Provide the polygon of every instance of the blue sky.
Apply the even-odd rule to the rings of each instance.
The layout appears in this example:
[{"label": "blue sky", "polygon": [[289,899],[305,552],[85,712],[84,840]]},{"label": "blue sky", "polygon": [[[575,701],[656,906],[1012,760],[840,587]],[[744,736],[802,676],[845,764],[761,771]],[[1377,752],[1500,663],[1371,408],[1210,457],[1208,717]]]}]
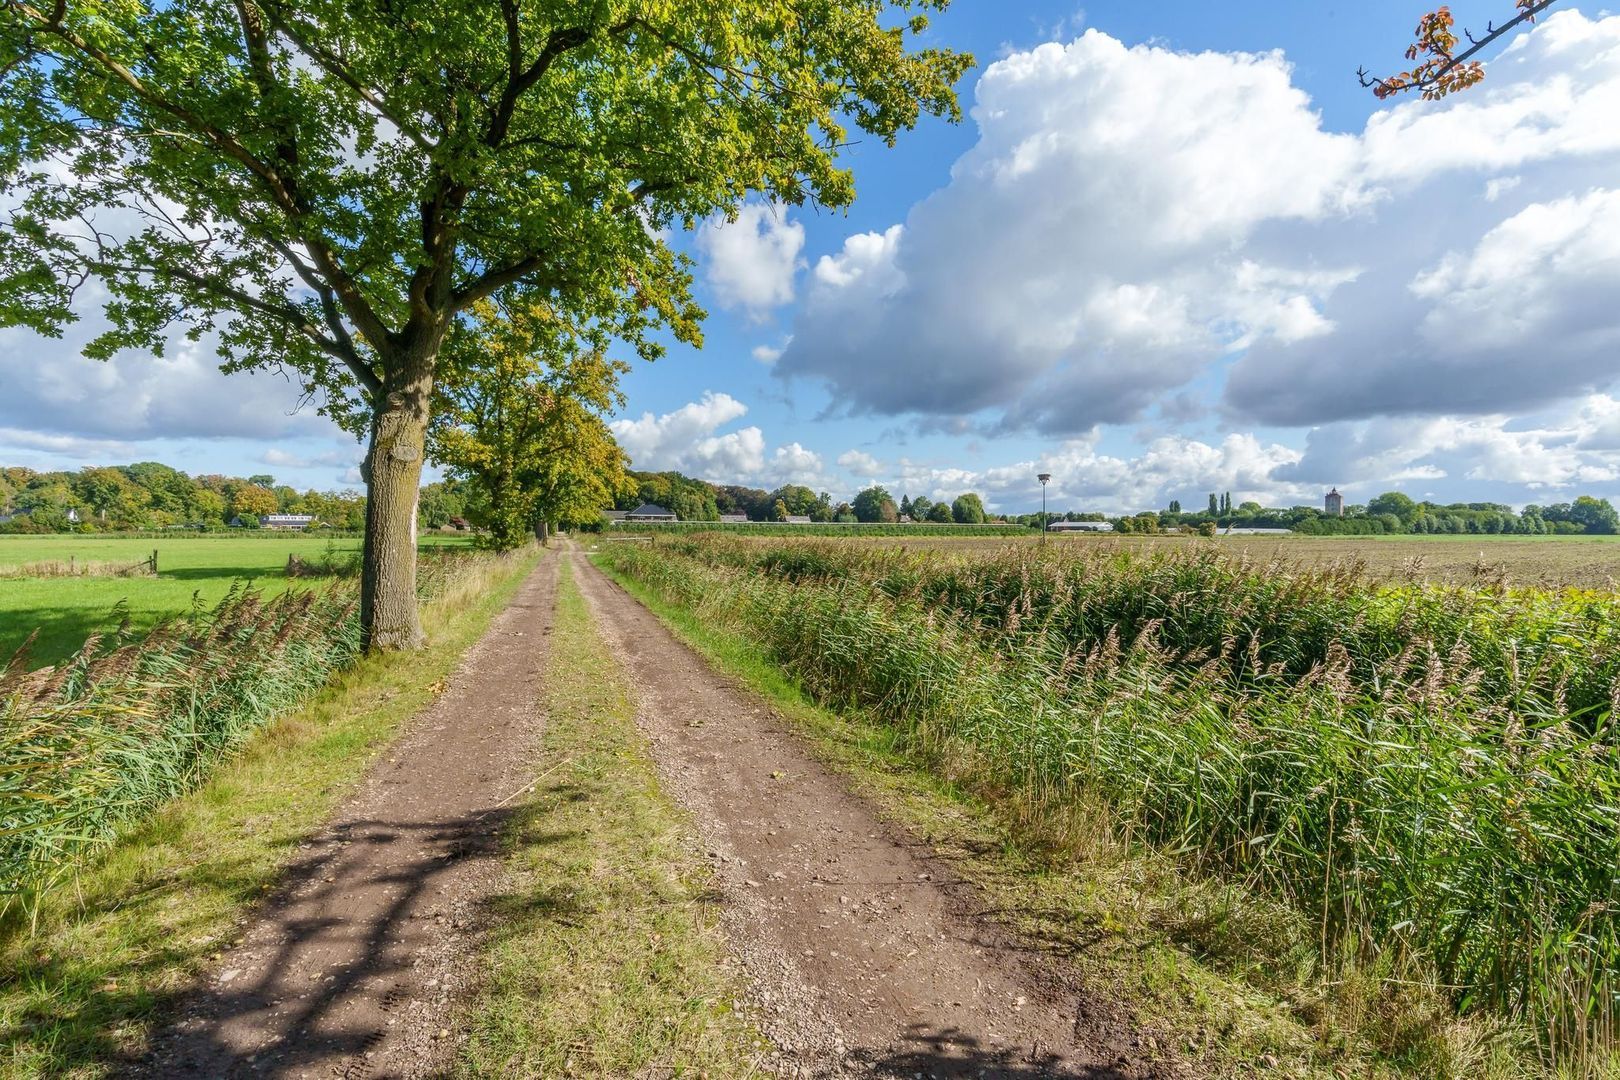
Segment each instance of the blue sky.
[{"label": "blue sky", "polygon": [[[1596,8],[1564,7],[1510,44],[1479,88],[1443,103],[1379,103],[1355,83],[1355,68],[1393,69],[1423,5],[1404,0],[1331,5],[1287,3],[958,3],[930,30],[932,41],[973,52],[980,62],[959,87],[971,115],[959,126],[929,121],[891,150],[869,141],[850,151],[860,197],[847,212],[748,204],[736,224],[713,223],[674,241],[697,260],[699,298],[711,312],[702,351],[682,348],[631,373],[616,430],[640,468],[678,468],[721,483],[806,483],[844,499],[869,481],[932,498],[978,489],[996,510],[1025,511],[1040,500],[1035,471],[1054,472],[1053,503],[1065,509],[1138,510],[1225,490],[1270,504],[1316,503],[1331,484],[1358,500],[1393,487],[1420,498],[1548,503],[1591,493],[1620,498],[1620,169],[1620,20]],[[303,488],[352,484],[359,448],[306,409],[275,376],[219,376],[204,345],[165,359],[129,356],[101,366],[73,355],[88,331],[56,341],[0,330],[0,461],[45,468],[155,458],[192,471],[267,472]],[[1464,26],[1504,16],[1510,0],[1453,3]]]}]

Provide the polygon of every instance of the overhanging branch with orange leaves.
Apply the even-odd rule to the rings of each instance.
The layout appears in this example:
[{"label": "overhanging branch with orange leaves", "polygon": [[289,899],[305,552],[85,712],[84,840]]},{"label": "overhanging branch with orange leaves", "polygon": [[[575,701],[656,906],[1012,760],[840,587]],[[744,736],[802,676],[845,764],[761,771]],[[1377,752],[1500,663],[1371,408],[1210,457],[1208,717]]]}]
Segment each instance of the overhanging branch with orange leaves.
[{"label": "overhanging branch with orange leaves", "polygon": [[1364,67],[1357,72],[1361,85],[1370,89],[1380,100],[1410,90],[1420,91],[1425,99],[1435,100],[1474,85],[1484,78],[1484,67],[1474,56],[1522,24],[1531,23],[1557,0],[1516,0],[1517,15],[1500,26],[1488,22],[1484,35],[1477,38],[1467,29],[1462,30],[1469,46],[1458,53],[1459,39],[1453,29],[1455,22],[1448,6],[1443,6],[1423,16],[1416,29],[1416,40],[1406,51],[1407,60],[1420,62],[1411,70],[1380,78],[1370,76]]}]

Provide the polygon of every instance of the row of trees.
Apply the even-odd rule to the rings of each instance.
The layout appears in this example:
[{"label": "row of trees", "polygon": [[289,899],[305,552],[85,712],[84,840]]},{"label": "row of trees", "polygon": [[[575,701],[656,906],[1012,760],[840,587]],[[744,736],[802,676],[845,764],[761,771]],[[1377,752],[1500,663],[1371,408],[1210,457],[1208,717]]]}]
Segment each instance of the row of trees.
[{"label": "row of trees", "polygon": [[721,512],[730,512],[719,503],[717,490],[712,484],[672,471],[631,474],[632,485],[614,504],[618,509],[631,510],[643,503],[650,503],[672,511],[683,520],[717,520]]},{"label": "row of trees", "polygon": [[1400,492],[1387,492],[1369,501],[1365,508],[1357,506],[1346,507],[1346,520],[1360,516],[1380,518],[1388,531],[1426,533],[1612,534],[1620,532],[1620,515],[1607,499],[1584,495],[1573,500],[1544,506],[1531,504],[1516,512],[1503,504],[1475,503],[1441,505],[1430,502],[1416,502]]},{"label": "row of trees", "polygon": [[[593,353],[527,351],[518,335],[526,323],[521,319],[491,323],[496,332],[484,345],[505,350],[475,380],[447,380],[430,447],[447,470],[446,479],[423,487],[418,500],[419,525],[436,529],[462,518],[484,530],[486,544],[511,548],[549,525],[592,527],[604,505],[629,510],[644,502],[665,506],[685,520],[705,521],[736,513],[762,523],[802,515],[817,523],[912,521],[969,524],[1006,520],[1040,529],[1040,513],[1003,518],[987,514],[977,493],[967,492],[950,502],[905,496],[897,503],[883,486],[868,487],[846,502],[794,483],[771,490],[710,483],[675,472],[633,472],[602,417],[617,402],[617,365]],[[236,520],[251,526],[265,513],[311,514],[324,526],[358,530],[365,524],[365,496],[352,491],[299,491],[266,473],[243,477],[208,474],[193,476],[158,462],[59,471],[0,467],[0,511],[7,531],[120,531],[186,527],[221,528]],[[1267,508],[1252,500],[1234,504],[1230,494],[1209,494],[1209,509],[1188,513],[1176,499],[1164,509],[1108,518],[1099,513],[1049,512],[1044,521],[1110,521],[1120,533],[1150,533],[1202,526],[1287,529],[1306,534],[1620,534],[1620,514],[1607,499],[1583,495],[1569,502],[1514,508],[1489,502],[1439,504],[1388,491],[1335,517],[1313,507]]]},{"label": "row of trees", "polygon": [[787,484],[770,491],[735,485],[715,485],[674,472],[632,473],[630,491],[618,500],[615,508],[627,511],[644,502],[662,506],[688,521],[715,521],[723,514],[743,514],[755,522],[784,521],[791,517],[807,517],[814,523],[895,523],[904,515],[908,520],[980,525],[989,520],[979,494],[968,492],[949,502],[903,496],[898,504],[884,487],[874,485],[857,493],[851,501],[834,503],[829,492],[816,492],[803,485]]},{"label": "row of trees", "polygon": [[117,531],[176,528],[222,528],[236,520],[255,528],[261,515],[280,513],[313,515],[320,523],[342,529],[361,529],[365,520],[365,497],[349,491],[299,491],[264,473],[243,478],[212,474],[194,476],[154,461],[127,465],[89,467],[72,471],[36,471],[21,467],[0,468],[0,512],[9,519],[0,528],[10,532]]},{"label": "row of trees", "polygon": [[[1109,520],[1120,533],[1150,533],[1213,525],[1216,529],[1235,528],[1285,529],[1311,535],[1447,534],[1508,534],[1519,535],[1614,534],[1620,531],[1620,515],[1607,499],[1583,495],[1574,500],[1543,506],[1531,504],[1518,511],[1505,504],[1478,502],[1444,504],[1414,500],[1400,492],[1386,492],[1364,504],[1345,505],[1343,515],[1329,515],[1314,507],[1267,508],[1250,500],[1234,505],[1230,493],[1208,495],[1208,509],[1189,513],[1174,499],[1163,511],[1149,511],[1109,518],[1101,514],[1049,513],[1047,520],[1094,521]],[[1016,521],[1041,528],[1041,514],[1017,517]]]},{"label": "row of trees", "polygon": [[544,540],[550,527],[595,523],[601,510],[634,489],[627,470],[629,459],[613,438],[605,418],[623,402],[618,381],[629,365],[605,355],[605,343],[570,323],[548,304],[532,303],[516,308],[486,301],[475,306],[471,318],[457,327],[444,352],[426,448],[429,456],[465,485],[464,516],[483,528],[481,542],[497,550],[510,550],[534,536]]}]

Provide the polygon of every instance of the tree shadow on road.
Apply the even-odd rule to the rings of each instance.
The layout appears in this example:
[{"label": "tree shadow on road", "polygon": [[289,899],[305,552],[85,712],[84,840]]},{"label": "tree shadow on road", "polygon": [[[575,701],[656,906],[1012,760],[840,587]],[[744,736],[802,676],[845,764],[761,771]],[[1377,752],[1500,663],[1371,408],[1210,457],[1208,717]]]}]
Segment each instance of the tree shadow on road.
[{"label": "tree shadow on road", "polygon": [[857,1053],[877,1076],[913,1078],[919,1076],[941,1080],[1114,1080],[1129,1080],[1128,1075],[1108,1066],[1076,1065],[1067,1060],[1065,1056],[1040,1046],[988,1046],[971,1035],[951,1029],[937,1030],[921,1025],[914,1025],[900,1038],[901,1048],[880,1056],[867,1056]]},{"label": "tree shadow on road", "polygon": [[[428,823],[362,819],[337,824],[310,855],[289,865],[274,896],[253,917],[254,924],[271,926],[276,932],[249,940],[249,947],[272,950],[269,959],[228,955],[205,985],[151,1004],[165,1019],[179,1021],[156,1035],[150,1052],[138,1061],[128,1061],[126,1075],[157,1077],[237,1077],[298,1073],[330,1066],[334,1059],[360,1058],[380,1044],[388,1029],[384,1016],[427,992],[413,963],[421,936],[436,932],[427,916],[441,877],[465,858],[496,855],[509,810],[499,808]],[[388,898],[381,912],[356,919],[342,908],[349,898],[368,893]],[[365,849],[401,844],[410,856],[376,865],[368,863]],[[263,1045],[246,1045],[241,1034],[244,1020],[259,1029],[253,1035],[270,1037]],[[235,1020],[235,1037],[226,1039],[222,1028]]]}]

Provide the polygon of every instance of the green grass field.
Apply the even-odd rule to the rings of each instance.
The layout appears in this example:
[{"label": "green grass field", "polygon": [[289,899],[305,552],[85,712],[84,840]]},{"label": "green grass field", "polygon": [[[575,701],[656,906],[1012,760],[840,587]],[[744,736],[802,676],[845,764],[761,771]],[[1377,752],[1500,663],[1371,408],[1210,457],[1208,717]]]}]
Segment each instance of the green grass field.
[{"label": "green grass field", "polygon": [[[164,618],[187,610],[195,601],[210,606],[222,599],[234,580],[250,580],[269,594],[280,593],[298,582],[284,576],[289,554],[315,560],[325,554],[329,544],[338,551],[358,551],[361,540],[289,534],[226,537],[186,536],[159,539],[62,535],[0,535],[0,568],[72,560],[131,565],[158,551],[158,577],[65,577],[0,579],[0,665],[37,629],[39,634],[30,650],[29,667],[53,665],[76,651],[90,634],[116,627],[115,605],[124,600],[134,627],[143,632]],[[468,537],[445,535],[424,536],[423,545],[468,544]]]},{"label": "green grass field", "polygon": [[[1613,589],[1620,585],[1620,536],[1408,535],[1370,536],[1221,536],[1212,541],[1185,535],[1068,535],[1052,535],[1048,542],[1065,550],[1084,551],[1102,548],[1157,551],[1197,550],[1200,545],[1216,544],[1221,551],[1244,554],[1261,563],[1277,559],[1309,568],[1348,562],[1361,563],[1372,577],[1389,580],[1420,579],[1466,585],[1501,580],[1511,585]],[[847,542],[961,553],[999,551],[1011,546],[1039,544],[1039,533],[1018,537],[933,536],[853,537]],[[760,536],[756,542],[766,545],[779,538]]]}]

